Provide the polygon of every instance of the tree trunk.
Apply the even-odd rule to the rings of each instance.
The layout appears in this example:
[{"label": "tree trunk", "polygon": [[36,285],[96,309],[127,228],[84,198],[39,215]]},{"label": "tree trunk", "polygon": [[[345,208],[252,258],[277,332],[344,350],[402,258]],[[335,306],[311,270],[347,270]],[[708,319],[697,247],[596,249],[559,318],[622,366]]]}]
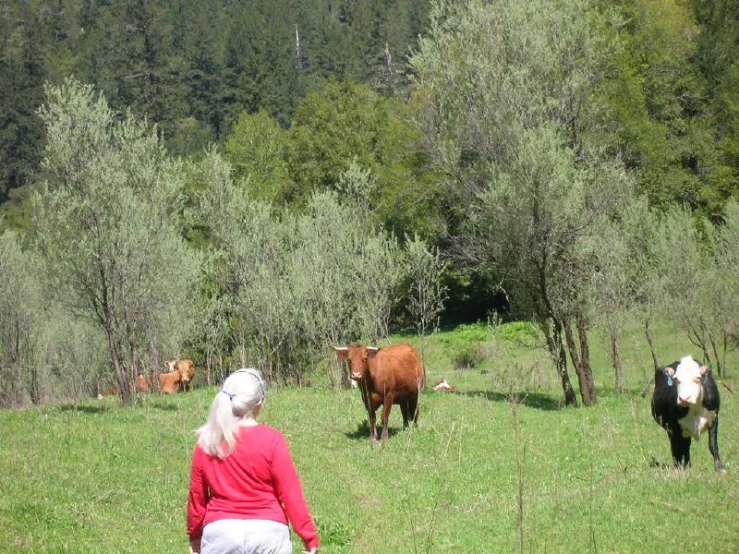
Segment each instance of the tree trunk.
[{"label": "tree trunk", "polygon": [[719,354],[719,350],[714,337],[712,334],[709,334],[709,339],[711,346],[712,350],[714,353],[714,358],[716,366],[715,368],[719,377],[724,377],[723,366],[721,362],[721,358]]},{"label": "tree trunk", "polygon": [[[565,318],[563,324],[567,346],[578,378],[581,397],[584,406],[589,406],[596,403],[596,399],[592,374],[589,364],[586,367],[583,356],[582,347],[583,341],[582,334],[584,331],[580,328],[582,324],[578,316],[578,330],[580,334],[580,350],[578,353],[578,345],[575,341],[575,337],[570,320]],[[587,341],[585,341],[585,354],[589,356],[587,349]]]},{"label": "tree trunk", "polygon": [[652,357],[655,371],[659,370],[661,366],[658,360],[653,336],[650,329],[649,324],[649,319],[648,316],[645,320],[645,332],[648,344],[649,344],[650,350]]},{"label": "tree trunk", "polygon": [[113,365],[116,378],[121,395],[122,401],[124,406],[130,406],[132,402],[127,376],[121,354],[121,347],[114,337],[112,329],[106,329],[108,341],[110,357]]},{"label": "tree trunk", "polygon": [[565,398],[565,404],[568,405],[578,406],[577,398],[571,383],[567,369],[566,354],[562,341],[561,326],[559,322],[555,319],[551,317],[551,321],[546,320],[541,324],[545,335],[548,349],[551,354],[555,364],[556,369],[560,377],[561,382]]},{"label": "tree trunk", "polygon": [[615,374],[615,389],[617,394],[623,394],[623,369],[620,354],[619,331],[618,326],[612,322],[609,328],[610,348],[610,352]]},{"label": "tree trunk", "polygon": [[21,407],[24,403],[21,354],[20,337],[21,332],[19,323],[16,319],[14,327],[12,351],[11,355],[14,379],[13,390],[14,388],[13,401],[16,407]]},{"label": "tree trunk", "polygon": [[583,385],[584,389],[587,393],[588,401],[585,400],[585,396],[583,396],[583,402],[587,405],[593,405],[597,403],[597,394],[594,381],[594,377],[590,360],[589,345],[587,334],[588,325],[582,310],[578,310],[577,317],[577,324],[580,347],[581,364]]}]

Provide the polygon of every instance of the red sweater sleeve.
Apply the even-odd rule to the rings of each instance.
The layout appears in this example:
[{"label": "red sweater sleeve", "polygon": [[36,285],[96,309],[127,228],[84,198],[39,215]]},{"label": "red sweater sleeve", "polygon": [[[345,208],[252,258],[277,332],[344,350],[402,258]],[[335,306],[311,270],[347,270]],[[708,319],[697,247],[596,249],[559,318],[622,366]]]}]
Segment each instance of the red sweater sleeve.
[{"label": "red sweater sleeve", "polygon": [[299,477],[286,442],[283,436],[279,435],[273,454],[272,470],[277,496],[284,507],[288,518],[296,533],[301,537],[307,550],[318,547],[319,543],[317,531],[306,502]]},{"label": "red sweater sleeve", "polygon": [[203,531],[203,525],[206,512],[206,508],[209,497],[209,491],[206,483],[203,462],[204,464],[205,454],[200,447],[196,446],[193,454],[187,512],[187,533],[192,541],[201,538]]}]

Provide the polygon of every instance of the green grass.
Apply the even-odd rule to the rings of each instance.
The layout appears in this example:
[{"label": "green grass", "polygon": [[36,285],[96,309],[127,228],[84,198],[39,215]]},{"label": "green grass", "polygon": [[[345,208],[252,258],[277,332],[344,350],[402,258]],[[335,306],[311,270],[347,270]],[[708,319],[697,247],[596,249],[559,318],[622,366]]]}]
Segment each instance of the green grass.
[{"label": "green grass", "polygon": [[[728,472],[715,473],[705,438],[692,445],[693,469],[678,472],[670,468],[668,437],[651,419],[648,397],[638,395],[652,364],[647,350],[635,339],[624,350],[628,393],[617,397],[610,389],[612,379],[607,360],[596,345],[592,356],[601,393],[596,407],[563,409],[555,373],[539,351],[515,341],[489,338],[484,351],[493,355],[473,370],[453,370],[456,339],[453,332],[423,341],[430,382],[443,376],[460,388],[458,394],[423,392],[420,427],[403,431],[398,407],[392,409],[390,440],[381,447],[367,441],[366,415],[357,391],[332,392],[316,374],[313,387],[272,389],[261,418],[287,435],[326,553],[608,553],[730,553],[739,551],[739,404],[723,386],[719,444]],[[216,388],[199,388],[191,393],[168,397],[146,395],[132,408],[121,408],[116,399],[20,411],[0,410],[0,552],[145,553],[187,552],[184,515],[194,428],[203,423]],[[678,344],[663,362],[668,363],[691,350],[667,335]],[[736,391],[734,379],[725,380]],[[729,364],[730,378],[736,365]]]}]

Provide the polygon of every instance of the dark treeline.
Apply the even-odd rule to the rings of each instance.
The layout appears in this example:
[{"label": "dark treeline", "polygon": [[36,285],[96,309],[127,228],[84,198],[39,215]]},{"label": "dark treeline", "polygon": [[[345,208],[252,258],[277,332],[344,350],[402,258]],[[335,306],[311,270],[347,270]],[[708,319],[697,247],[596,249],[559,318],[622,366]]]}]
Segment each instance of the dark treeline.
[{"label": "dark treeline", "polygon": [[59,83],[64,76],[72,76],[101,90],[115,109],[126,109],[157,124],[172,152],[186,154],[199,151],[207,142],[224,140],[239,113],[265,111],[284,127],[289,127],[296,108],[308,91],[318,89],[328,80],[350,78],[388,94],[407,94],[407,57],[427,23],[428,1],[405,0],[356,2],[349,0],[248,0],[176,0],[167,2],[143,0],[104,1],[100,0],[30,1],[8,0],[0,11],[0,157],[3,161],[0,177],[0,201],[7,200],[10,190],[32,182],[38,173],[44,131],[36,112],[42,102],[44,82]]},{"label": "dark treeline", "polygon": [[[575,368],[584,404],[595,402],[595,385],[588,355],[587,332],[597,328],[608,332],[619,390],[618,331],[627,314],[645,324],[679,302],[696,317],[683,325],[692,342],[715,364],[736,339],[731,275],[736,273],[733,242],[739,175],[739,7],[731,0],[512,1],[317,0],[9,1],[0,10],[0,227],[14,232],[3,235],[1,255],[15,261],[0,272],[0,288],[23,291],[1,303],[0,338],[14,347],[0,350],[0,369],[13,372],[15,386],[0,403],[23,403],[23,389],[37,402],[45,395],[35,368],[75,378],[65,380],[66,396],[95,389],[112,376],[122,391],[141,368],[157,372],[160,359],[186,352],[210,368],[254,360],[271,375],[300,382],[303,370],[319,363],[328,344],[385,337],[391,331],[507,317],[537,324],[560,376],[567,403],[577,403],[567,366]],[[58,365],[71,344],[85,369],[75,374]],[[177,281],[155,271],[155,255],[181,266]],[[53,304],[78,324],[40,325]],[[38,282],[18,284],[22,276],[41,267]],[[176,312],[188,300],[195,306],[186,320]]]}]

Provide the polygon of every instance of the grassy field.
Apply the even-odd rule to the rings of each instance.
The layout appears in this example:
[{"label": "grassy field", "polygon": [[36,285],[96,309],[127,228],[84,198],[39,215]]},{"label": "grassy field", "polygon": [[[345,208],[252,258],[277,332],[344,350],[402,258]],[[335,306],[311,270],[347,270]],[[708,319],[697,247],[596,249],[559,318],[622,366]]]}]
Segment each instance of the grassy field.
[{"label": "grassy field", "polygon": [[[479,343],[480,330],[475,328],[444,333],[423,341],[429,381],[445,377],[459,388],[457,394],[423,391],[420,427],[404,431],[397,406],[390,417],[391,439],[383,446],[369,444],[364,410],[357,391],[334,392],[324,385],[318,369],[310,388],[272,388],[261,419],[284,432],[291,447],[326,553],[694,553],[739,553],[739,403],[723,385],[719,442],[727,473],[715,473],[705,439],[693,444],[693,469],[671,470],[667,435],[651,418],[648,399],[637,394],[650,374],[651,358],[637,337],[624,342],[628,392],[619,397],[612,393],[612,372],[596,341],[593,352],[600,401],[592,408],[563,408],[555,372],[531,341],[488,337]],[[203,422],[216,388],[203,388],[171,397],[145,395],[131,408],[122,408],[115,398],[0,414],[0,552],[109,553],[185,553],[184,513],[194,429]],[[691,351],[689,346],[667,333],[661,339],[666,364]],[[453,370],[453,361],[464,348],[478,348],[484,359],[473,369]],[[725,383],[736,391],[737,364],[731,357]]]}]

